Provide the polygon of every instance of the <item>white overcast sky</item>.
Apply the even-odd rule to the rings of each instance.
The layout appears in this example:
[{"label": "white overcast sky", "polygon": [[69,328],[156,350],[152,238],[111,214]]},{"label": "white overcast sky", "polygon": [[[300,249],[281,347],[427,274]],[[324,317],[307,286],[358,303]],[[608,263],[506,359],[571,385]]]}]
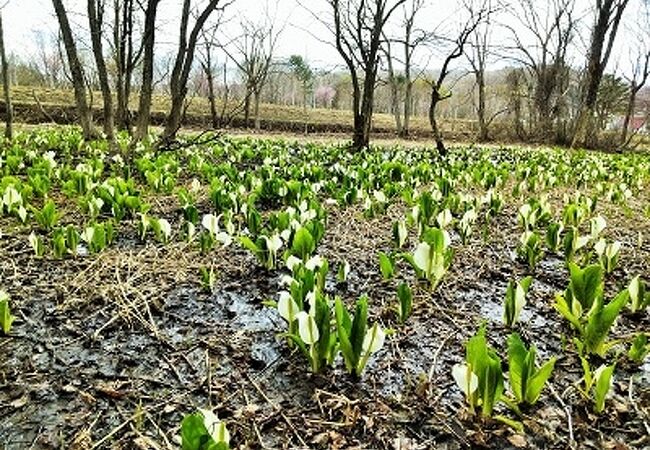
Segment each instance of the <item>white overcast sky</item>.
[{"label": "white overcast sky", "polygon": [[[331,46],[325,44],[320,40],[331,40],[327,30],[316,20],[312,14],[299,5],[298,1],[312,9],[318,17],[325,17],[328,10],[325,0],[235,0],[227,15],[233,18],[229,26],[235,27],[238,17],[245,17],[252,20],[261,20],[266,6],[274,12],[278,26],[286,24],[278,45],[277,56],[304,55],[314,66],[331,67],[341,63],[339,56]],[[56,35],[57,27],[51,0],[9,0],[3,11],[6,47],[9,53],[26,56],[36,52],[35,36],[38,31],[48,35]],[[429,29],[444,21],[448,23],[448,27],[456,26],[461,19],[457,15],[458,2],[449,0],[430,0],[431,7],[420,13],[420,25]],[[177,25],[175,21],[179,15],[181,0],[162,0],[159,13],[160,29],[157,36],[157,41],[173,44],[177,38],[175,33]],[[616,66],[624,70],[629,68],[628,48],[632,40],[622,34],[617,41],[617,50],[613,55],[610,68]],[[79,14],[74,14],[74,11],[83,11],[86,2],[81,0],[64,0],[64,4],[71,12],[71,20],[77,29],[85,25],[86,18]],[[642,0],[631,0],[624,21],[624,28],[640,14]],[[588,14],[589,6],[596,0],[577,0],[576,14]],[[437,68],[436,56],[424,55],[420,60],[431,60],[430,68]],[[585,55],[578,50],[573,63],[579,65],[584,63],[578,60]],[[586,42],[589,38],[583,34],[576,42]],[[584,24],[592,22],[590,16]],[[506,63],[495,63],[502,66]]]}]

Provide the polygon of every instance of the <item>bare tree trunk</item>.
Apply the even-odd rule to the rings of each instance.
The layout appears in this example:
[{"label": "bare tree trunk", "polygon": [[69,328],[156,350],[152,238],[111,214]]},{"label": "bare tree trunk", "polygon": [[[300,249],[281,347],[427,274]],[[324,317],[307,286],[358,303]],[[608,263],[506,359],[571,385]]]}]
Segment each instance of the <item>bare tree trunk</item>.
[{"label": "bare tree trunk", "polygon": [[88,0],[87,5],[93,52],[94,56],[103,99],[103,127],[105,135],[110,142],[114,142],[114,122],[112,93],[110,87],[106,65],[103,53],[102,40],[102,32],[104,9],[104,3],[96,0]]},{"label": "bare tree trunk", "polygon": [[428,115],[430,124],[438,153],[443,157],[447,155],[447,150],[444,144],[443,137],[438,125],[436,118],[436,108],[441,99],[437,85],[432,86],[431,100]]},{"label": "bare tree trunk", "polygon": [[[343,3],[339,0],[329,0],[333,15],[333,30],[337,51],[344,60],[352,78],[353,88],[354,131],[353,136],[353,150],[358,151],[369,146],[370,132],[372,123],[373,103],[383,28],[390,17],[398,7],[404,4],[406,0],[397,0],[391,4],[386,0],[375,0],[371,2],[360,1],[356,4],[349,2]],[[363,71],[363,89],[359,78],[358,71]]]},{"label": "bare tree trunk", "polygon": [[403,136],[402,113],[400,106],[399,91],[398,83],[394,75],[389,75],[389,78],[393,78],[390,82],[391,98],[391,108],[395,121],[396,129],[398,136]]},{"label": "bare tree trunk", "polygon": [[212,127],[215,129],[219,127],[219,120],[217,111],[215,94],[214,83],[214,75],[212,71],[211,57],[208,55],[206,63],[203,67],[206,77],[207,81],[208,93],[208,98],[210,107],[211,119]]},{"label": "bare tree trunk", "polygon": [[635,114],[636,101],[638,93],[645,85],[650,77],[650,50],[648,50],[646,54],[640,56],[631,78],[628,99],[621,137],[621,146],[625,147],[629,144],[628,137],[629,128],[631,121]]},{"label": "bare tree trunk", "polygon": [[254,92],[254,106],[255,128],[258,132],[261,128],[261,122],[259,112],[260,103],[261,95],[261,91],[260,91],[256,89]]},{"label": "bare tree trunk", "polygon": [[412,105],[413,97],[412,93],[413,89],[413,83],[411,79],[410,70],[410,63],[405,63],[405,93],[404,97],[403,118],[403,123],[401,128],[401,132],[400,136],[405,137],[409,136],[410,132],[410,120],[412,113]]},{"label": "bare tree trunk", "polygon": [[62,0],[52,0],[59,24],[62,38],[65,48],[68,60],[69,68],[72,79],[77,109],[81,126],[83,131],[84,139],[89,140],[96,138],[96,134],[92,119],[92,110],[89,106],[86,96],[86,84],[83,69],[79,59],[67,14],[63,5]]},{"label": "bare tree trunk", "polygon": [[154,67],[153,58],[155,38],[155,23],[158,5],[161,0],[148,0],[147,7],[145,13],[145,23],[143,39],[143,46],[144,50],[142,76],[142,84],[139,101],[139,105],[136,130],[134,136],[134,142],[140,141],[147,136],[149,126],[151,110],[151,104],[153,89],[153,77]]},{"label": "bare tree trunk", "polygon": [[397,135],[401,137],[403,133],[402,124],[402,114],[400,106],[399,91],[399,81],[395,73],[393,63],[393,59],[390,40],[384,36],[385,44],[383,48],[385,54],[388,72],[388,83],[390,90],[390,110],[394,117]]},{"label": "bare tree trunk", "polygon": [[425,38],[423,33],[420,37],[414,37],[414,29],[416,16],[424,4],[424,0],[412,0],[410,14],[405,13],[404,30],[404,89],[403,122],[400,133],[400,137],[407,137],[410,133],[410,119],[412,114],[413,94],[413,81],[411,77],[412,62],[412,58],[417,46],[424,42]]},{"label": "bare tree trunk", "polygon": [[249,128],[250,115],[251,105],[251,98],[253,94],[253,90],[251,86],[247,85],[246,90],[244,102],[244,124],[245,128]]},{"label": "bare tree trunk", "polygon": [[478,141],[484,142],[489,139],[488,126],[486,118],[486,102],[485,75],[484,70],[480,70],[476,75],[477,86],[478,90],[478,101],[477,114],[479,130],[478,137]]},{"label": "bare tree trunk", "polygon": [[620,140],[622,146],[626,145],[627,141],[629,127],[631,122],[631,118],[633,117],[636,100],[636,95],[638,91],[636,87],[635,83],[632,83],[630,90],[623,123]]},{"label": "bare tree trunk", "polygon": [[134,24],[133,11],[133,0],[115,0],[114,5],[114,12],[115,12],[113,37],[114,41],[116,66],[116,80],[115,87],[117,98],[117,105],[115,118],[118,128],[132,133],[132,118],[129,104],[133,71],[142,53],[142,47],[136,56],[133,47],[133,28]]},{"label": "bare tree trunk", "polygon": [[629,0],[597,0],[596,20],[592,30],[586,70],[586,75],[583,87],[583,100],[581,109],[577,122],[572,145],[584,144],[591,147],[595,142],[596,135],[594,116],[598,93],[604,71],[607,65],[622,16]]},{"label": "bare tree trunk", "polygon": [[[228,72],[226,62],[223,65],[223,80],[224,92],[222,100],[222,108],[220,117],[220,121],[222,124],[225,123],[226,111],[228,107],[230,90],[228,85],[227,74]],[[231,123],[232,117],[227,118],[227,123]]]},{"label": "bare tree trunk", "polygon": [[0,11],[0,56],[2,67],[2,76],[3,90],[6,112],[6,126],[4,135],[7,140],[12,140],[13,136],[13,110],[10,92],[10,83],[8,71],[8,66],[5,49],[2,16]]},{"label": "bare tree trunk", "polygon": [[199,15],[188,37],[187,35],[190,12],[190,0],[184,0],[181,20],[180,37],[179,47],[172,72],[170,84],[171,92],[171,108],[167,118],[161,142],[166,143],[174,140],[181,125],[181,120],[183,112],[183,108],[188,89],[187,86],[190,72],[192,67],[198,36],[211,13],[216,10],[220,0],[211,0],[205,7]]}]

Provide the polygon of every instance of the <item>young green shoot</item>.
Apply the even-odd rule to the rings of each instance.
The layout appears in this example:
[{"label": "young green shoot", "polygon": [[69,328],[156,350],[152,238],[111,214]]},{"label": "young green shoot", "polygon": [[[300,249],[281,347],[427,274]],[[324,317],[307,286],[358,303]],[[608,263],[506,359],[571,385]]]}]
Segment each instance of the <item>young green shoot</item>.
[{"label": "young green shoot", "polygon": [[5,291],[0,290],[0,328],[4,335],[8,335],[10,332],[13,321],[14,322],[15,318],[10,311],[10,307],[9,303],[10,299],[9,295]]},{"label": "young green shoot", "polygon": [[533,280],[531,276],[527,276],[518,282],[509,281],[507,289],[504,304],[504,310],[503,321],[506,326],[513,327],[518,320],[521,312],[526,303],[526,296],[531,284]]},{"label": "young green shoot", "polygon": [[182,450],[229,450],[230,435],[227,429],[225,422],[219,420],[215,414],[208,410],[200,409],[199,412],[187,416],[182,420],[181,427],[181,442]]},{"label": "young green shoot", "polygon": [[556,358],[554,357],[545,362],[539,369],[536,365],[536,349],[534,345],[527,349],[518,334],[514,333],[508,337],[508,355],[509,377],[510,386],[513,394],[518,404],[524,403],[529,405],[533,405],[537,402],[546,383],[550,377],[554,368]]}]

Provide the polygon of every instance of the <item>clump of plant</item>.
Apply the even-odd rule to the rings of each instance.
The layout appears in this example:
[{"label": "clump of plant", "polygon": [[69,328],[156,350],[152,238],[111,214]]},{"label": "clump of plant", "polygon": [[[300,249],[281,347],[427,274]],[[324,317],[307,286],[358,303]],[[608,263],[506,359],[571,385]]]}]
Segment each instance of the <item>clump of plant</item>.
[{"label": "clump of plant", "polygon": [[632,341],[628,354],[629,359],[637,364],[642,364],[647,356],[650,352],[650,344],[648,341],[648,337],[645,333],[641,332],[636,334],[636,335]]},{"label": "clump of plant", "polygon": [[452,374],[455,381],[465,396],[471,412],[474,413],[476,409],[480,407],[482,415],[486,417],[492,416],[494,408],[501,398],[504,390],[504,383],[501,365],[501,360],[495,351],[487,345],[485,326],[482,326],[474,337],[469,339],[466,345],[466,355],[464,364],[458,364],[453,367]]},{"label": "clump of plant", "polygon": [[604,299],[604,277],[603,268],[599,265],[591,265],[583,269],[573,263],[569,264],[570,279],[568,287],[563,295],[557,294],[554,306],[559,313],[570,322],[579,334],[576,343],[581,353],[596,354],[602,356],[615,344],[606,340],[610,330],[622,309],[627,303],[629,299],[629,291],[625,289],[606,305]]},{"label": "clump of plant", "polygon": [[422,240],[418,245],[413,254],[403,254],[404,257],[414,269],[419,278],[427,279],[430,284],[431,290],[435,290],[450,266],[453,255],[453,251],[450,247],[450,237],[446,230],[435,228],[430,228],[422,235]]},{"label": "clump of plant", "polygon": [[241,236],[240,239],[241,244],[255,255],[257,259],[266,269],[271,270],[275,268],[278,260],[278,253],[282,246],[283,242],[279,234],[274,234],[270,236],[260,235],[254,242],[248,236]]},{"label": "clump of plant", "polygon": [[411,314],[413,309],[413,295],[411,289],[407,283],[401,283],[397,289],[397,294],[398,302],[396,310],[400,323],[404,324]]},{"label": "clump of plant", "polygon": [[217,275],[212,266],[208,267],[200,267],[200,275],[201,279],[202,287],[205,291],[211,293],[216,285],[217,281]]},{"label": "clump of plant", "polygon": [[113,222],[109,220],[103,223],[99,223],[86,227],[84,231],[81,233],[80,238],[87,244],[88,248],[91,253],[97,253],[103,250],[114,241],[115,233]]},{"label": "clump of plant", "polygon": [[578,388],[585,398],[592,401],[594,410],[598,414],[604,412],[605,402],[613,384],[613,376],[615,364],[610,365],[602,364],[596,370],[592,370],[587,358],[581,357],[581,361],[584,374],[583,380],[584,382],[584,388]]},{"label": "clump of plant", "polygon": [[216,216],[212,214],[205,214],[202,219],[202,225],[205,230],[200,236],[200,240],[201,252],[204,254],[208,252],[215,244],[215,242],[219,242],[225,246],[229,246],[232,241],[232,236],[226,231],[221,231],[219,223],[223,215]]},{"label": "clump of plant", "polygon": [[34,216],[39,226],[45,231],[49,231],[55,226],[59,219],[60,215],[56,210],[56,206],[52,200],[47,200],[42,209],[34,211]]},{"label": "clump of plant", "polygon": [[354,317],[350,315],[340,298],[335,299],[335,306],[336,326],[338,337],[340,350],[344,360],[347,370],[356,377],[360,377],[367,363],[370,356],[380,350],[383,346],[385,338],[385,331],[376,323],[369,328],[367,323],[368,307],[368,297],[362,296],[357,302]]},{"label": "clump of plant", "polygon": [[557,253],[559,249],[562,242],[561,239],[561,234],[565,228],[561,222],[552,222],[547,225],[546,231],[546,244],[549,251],[553,253]]},{"label": "clump of plant", "polygon": [[32,231],[28,237],[28,241],[30,245],[34,252],[35,256],[39,258],[44,255],[45,249],[42,238],[34,232]]},{"label": "clump of plant", "polygon": [[539,367],[536,366],[536,349],[534,345],[527,349],[518,334],[514,333],[508,337],[508,378],[512,392],[518,404],[523,404],[532,405],[537,402],[546,383],[552,374],[556,360],[554,356]]},{"label": "clump of plant", "polygon": [[604,269],[606,273],[611,273],[615,268],[618,262],[621,245],[621,243],[617,241],[608,244],[604,239],[600,239],[594,246],[594,250],[598,258],[599,263]]},{"label": "clump of plant", "polygon": [[381,274],[384,280],[388,280],[392,278],[395,274],[395,257],[391,254],[387,254],[380,251],[378,256],[379,260],[379,265]]},{"label": "clump of plant", "polygon": [[563,241],[564,255],[567,262],[573,261],[577,252],[581,249],[585,247],[590,241],[590,236],[581,236],[577,227],[573,226],[568,226]]},{"label": "clump of plant", "polygon": [[530,275],[518,282],[510,281],[507,288],[504,304],[504,310],[503,321],[506,326],[511,327],[516,323],[522,310],[526,303],[526,296],[533,279]]},{"label": "clump of plant", "polygon": [[229,450],[230,435],[227,429],[225,422],[219,420],[213,412],[201,408],[198,412],[185,416],[181,423],[181,442],[182,450]]},{"label": "clump of plant", "polygon": [[308,312],[300,308],[291,296],[282,295],[278,304],[278,310],[280,314],[289,324],[291,329],[293,324],[297,322],[297,332],[289,333],[288,337],[297,345],[310,362],[312,372],[319,373],[325,366],[333,363],[336,353],[337,337],[331,328],[332,318],[331,309],[325,297],[316,290],[311,298],[311,304]]},{"label": "clump of plant", "polygon": [[642,279],[638,275],[632,279],[628,287],[628,290],[630,298],[630,310],[635,313],[642,311],[650,306],[650,292],[647,292],[646,285]]},{"label": "clump of plant", "polygon": [[396,249],[400,249],[403,248],[408,238],[408,231],[405,220],[401,220],[394,223],[392,229],[392,234],[393,244]]},{"label": "clump of plant", "polygon": [[522,260],[526,261],[530,269],[533,270],[537,264],[544,256],[544,252],[541,238],[536,232],[530,231],[525,231],[521,236],[519,245],[517,248],[517,254]]}]

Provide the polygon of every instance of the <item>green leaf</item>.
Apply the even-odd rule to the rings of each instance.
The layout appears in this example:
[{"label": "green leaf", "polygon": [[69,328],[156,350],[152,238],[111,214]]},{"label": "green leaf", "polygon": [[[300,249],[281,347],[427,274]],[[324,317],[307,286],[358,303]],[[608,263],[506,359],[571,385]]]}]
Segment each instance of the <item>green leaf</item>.
[{"label": "green leaf", "polygon": [[611,327],[618,316],[620,312],[629,300],[629,291],[623,290],[606,306],[602,308],[602,298],[597,298],[594,306],[594,310],[589,316],[587,324],[584,330],[584,343],[588,352],[597,354],[603,356],[606,349],[603,345]]},{"label": "green leaf", "polygon": [[529,381],[526,393],[526,402],[531,405],[537,402],[546,383],[550,377],[554,369],[556,357],[553,357],[538,369]]},{"label": "green leaf", "polygon": [[638,333],[632,342],[632,344],[628,353],[628,357],[633,361],[638,364],[642,364],[646,357],[650,352],[650,347],[646,334],[642,333]]},{"label": "green leaf", "polygon": [[566,319],[573,325],[576,330],[582,332],[583,326],[579,319],[573,312],[565,297],[560,294],[557,294],[555,299],[554,308]]},{"label": "green leaf", "polygon": [[243,247],[256,255],[260,252],[258,247],[249,237],[245,236],[241,236],[239,239]]},{"label": "green leaf", "polygon": [[228,450],[228,445],[223,442],[217,443],[210,435],[205,425],[203,416],[200,413],[197,413],[186,416],[181,423],[181,440],[182,450]]},{"label": "green leaf", "polygon": [[570,279],[569,287],[567,289],[567,298],[578,300],[582,306],[583,310],[587,310],[591,308],[595,300],[603,295],[604,283],[604,272],[602,267],[597,264],[591,265],[582,269],[574,263],[569,263]]},{"label": "green leaf", "polygon": [[594,388],[594,409],[596,413],[600,413],[604,410],[605,400],[611,388],[613,379],[613,372],[616,364],[609,366],[602,366],[594,372],[594,379],[595,383]]},{"label": "green leaf", "polygon": [[382,276],[385,280],[387,280],[393,277],[395,272],[394,259],[390,256],[380,251],[379,256],[379,263]]},{"label": "green leaf", "polygon": [[[479,378],[478,389],[470,398],[473,404],[482,404],[482,413],[485,417],[491,415],[495,404],[499,401],[503,392],[503,376],[501,366],[501,361],[494,351],[488,348],[485,336],[485,324],[479,330],[476,335],[469,339],[466,349],[466,361],[472,371]],[[481,399],[476,399],[477,395]]]},{"label": "green leaf", "polygon": [[523,402],[525,398],[527,379],[529,375],[527,372],[526,361],[528,353],[518,334],[514,333],[509,336],[507,341],[508,345],[508,362],[509,380],[512,391],[515,397],[519,403]]},{"label": "green leaf", "polygon": [[398,308],[398,312],[400,320],[403,323],[409,318],[412,312],[412,291],[407,283],[401,283],[398,287],[397,291],[397,295],[399,300]]},{"label": "green leaf", "polygon": [[294,235],[292,244],[291,249],[292,254],[300,258],[305,261],[311,253],[315,251],[316,245],[314,239],[308,229],[303,226],[296,231]]},{"label": "green leaf", "polygon": [[350,339],[356,359],[358,359],[362,353],[362,348],[366,333],[368,309],[368,300],[367,296],[363,296],[357,301],[355,315],[352,324],[350,335]]},{"label": "green leaf", "polygon": [[336,298],[335,303],[335,312],[339,345],[346,367],[349,372],[353,371],[358,363],[358,359],[355,355],[352,344],[350,340],[351,320],[340,298]]}]

